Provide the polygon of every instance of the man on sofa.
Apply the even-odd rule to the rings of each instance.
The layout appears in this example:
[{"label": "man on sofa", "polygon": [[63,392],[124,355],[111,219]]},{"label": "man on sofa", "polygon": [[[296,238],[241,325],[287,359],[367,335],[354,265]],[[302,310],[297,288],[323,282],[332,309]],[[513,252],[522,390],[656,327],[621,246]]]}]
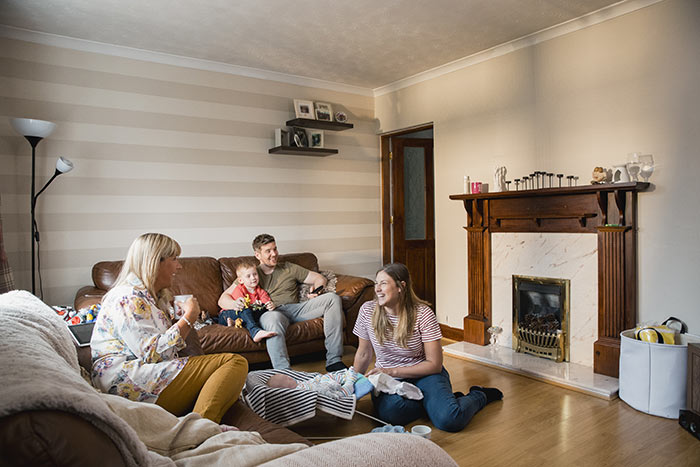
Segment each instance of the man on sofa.
[{"label": "man on sofa", "polygon": [[[274,310],[265,312],[260,318],[260,323],[264,330],[278,333],[266,340],[267,350],[274,369],[285,369],[290,367],[285,337],[287,327],[292,323],[323,317],[326,354],[326,371],[335,371],[347,368],[341,360],[343,349],[343,314],[341,300],[335,293],[308,293],[309,301],[299,302],[299,284],[309,284],[313,291],[326,285],[327,279],[320,274],[289,262],[278,263],[278,252],[274,236],[267,234],[261,234],[255,237],[252,244],[255,256],[260,262],[258,269],[261,287],[267,291],[276,306]],[[224,310],[229,309],[239,311],[245,306],[240,300],[234,300],[230,294],[231,287],[221,294],[218,304]]]}]

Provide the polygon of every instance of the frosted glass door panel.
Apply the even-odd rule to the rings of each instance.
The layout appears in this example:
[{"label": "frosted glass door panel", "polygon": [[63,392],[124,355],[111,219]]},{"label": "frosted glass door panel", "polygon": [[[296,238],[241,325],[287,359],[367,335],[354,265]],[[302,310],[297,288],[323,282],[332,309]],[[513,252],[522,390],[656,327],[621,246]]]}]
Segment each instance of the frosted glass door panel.
[{"label": "frosted glass door panel", "polygon": [[426,206],[425,183],[425,149],[418,147],[404,147],[404,204],[405,226],[405,240],[422,240],[426,239]]}]

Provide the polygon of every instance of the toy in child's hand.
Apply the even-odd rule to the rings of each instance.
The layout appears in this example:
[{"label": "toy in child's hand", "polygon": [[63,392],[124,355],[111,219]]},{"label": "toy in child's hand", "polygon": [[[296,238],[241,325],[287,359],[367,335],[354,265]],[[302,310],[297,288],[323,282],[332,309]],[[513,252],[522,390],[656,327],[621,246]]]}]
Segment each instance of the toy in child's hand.
[{"label": "toy in child's hand", "polygon": [[256,312],[263,312],[267,310],[266,305],[259,302],[255,302],[255,303],[250,304],[249,308],[253,311]]},{"label": "toy in child's hand", "polygon": [[318,294],[323,290],[324,286],[322,285],[314,289],[309,293],[311,294]]},{"label": "toy in child's hand", "polygon": [[236,328],[243,328],[243,320],[240,318],[236,318],[234,324]]}]

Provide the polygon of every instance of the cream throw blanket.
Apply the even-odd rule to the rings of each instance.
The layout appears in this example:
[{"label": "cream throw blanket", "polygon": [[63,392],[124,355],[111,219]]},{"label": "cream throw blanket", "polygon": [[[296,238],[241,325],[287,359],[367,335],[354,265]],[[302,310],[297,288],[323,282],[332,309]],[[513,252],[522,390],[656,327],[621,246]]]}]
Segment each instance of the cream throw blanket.
[{"label": "cream throw blanket", "polygon": [[129,466],[200,466],[223,465],[250,466],[266,462],[307,447],[302,444],[276,445],[266,444],[257,432],[221,432],[217,424],[192,413],[179,419],[155,404],[133,402],[121,397],[99,393],[82,378],[73,341],[65,324],[50,307],[26,291],[13,291],[0,296],[0,356],[2,380],[0,387],[0,417],[27,410],[55,409],[72,413],[85,419],[112,439]]},{"label": "cream throw blanket", "polygon": [[129,466],[173,466],[190,467],[267,465],[277,467],[331,465],[336,467],[383,466],[421,467],[428,466],[457,466],[447,453],[430,441],[409,434],[373,433],[349,438],[309,448],[303,444],[274,445],[265,443],[257,432],[221,432],[217,424],[194,414],[177,418],[155,404],[134,402],[118,396],[99,393],[81,377],[74,344],[65,324],[51,308],[26,291],[15,291],[0,295],[0,417],[28,410],[54,409],[69,412],[84,418],[112,439]]}]

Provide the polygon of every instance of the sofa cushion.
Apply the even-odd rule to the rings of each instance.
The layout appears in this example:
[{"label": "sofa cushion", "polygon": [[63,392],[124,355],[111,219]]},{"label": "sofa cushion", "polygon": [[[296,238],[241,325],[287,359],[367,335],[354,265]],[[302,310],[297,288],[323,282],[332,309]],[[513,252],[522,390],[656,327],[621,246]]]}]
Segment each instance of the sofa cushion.
[{"label": "sofa cushion", "polygon": [[[334,272],[330,271],[319,271],[320,274],[326,278],[327,282],[323,289],[322,293],[336,293],[337,278]],[[303,284],[299,286],[299,292],[298,296],[299,302],[303,302],[309,300],[308,294],[312,291],[312,284]]]},{"label": "sofa cushion", "polygon": [[[205,353],[231,352],[240,353],[259,351],[266,352],[265,341],[254,343],[247,329],[230,327],[217,324],[213,324],[201,328],[198,332],[202,348]],[[287,347],[318,339],[324,339],[323,324],[322,318],[317,318],[310,320],[291,324],[287,330],[286,337]]]},{"label": "sofa cushion", "polygon": [[174,295],[187,294],[193,294],[197,299],[201,309],[204,310],[212,316],[216,316],[219,312],[218,299],[223,291],[220,269],[218,262],[215,258],[209,257],[188,257],[179,259],[183,268],[175,275],[171,289]]},{"label": "sofa cushion", "polygon": [[[223,288],[224,290],[230,286],[236,278],[235,270],[238,263],[244,259],[251,259],[257,263],[257,259],[253,256],[242,256],[238,257],[227,257],[219,258],[219,262],[221,269],[221,274],[223,281]],[[312,271],[319,272],[317,257],[312,253],[306,252],[304,253],[297,253],[280,255],[277,262],[291,262]]]},{"label": "sofa cushion", "polygon": [[121,269],[123,261],[102,261],[95,264],[92,269],[92,278],[95,285],[98,289],[108,290],[112,288]]},{"label": "sofa cushion", "polygon": [[[198,301],[201,308],[214,316],[218,315],[219,310],[217,302],[223,290],[220,270],[218,262],[214,257],[186,257],[178,259],[183,268],[176,274],[171,289],[174,295],[187,294],[194,294]],[[124,261],[103,261],[94,265],[92,271],[92,277],[95,284],[99,289],[108,290],[113,288]]]}]

